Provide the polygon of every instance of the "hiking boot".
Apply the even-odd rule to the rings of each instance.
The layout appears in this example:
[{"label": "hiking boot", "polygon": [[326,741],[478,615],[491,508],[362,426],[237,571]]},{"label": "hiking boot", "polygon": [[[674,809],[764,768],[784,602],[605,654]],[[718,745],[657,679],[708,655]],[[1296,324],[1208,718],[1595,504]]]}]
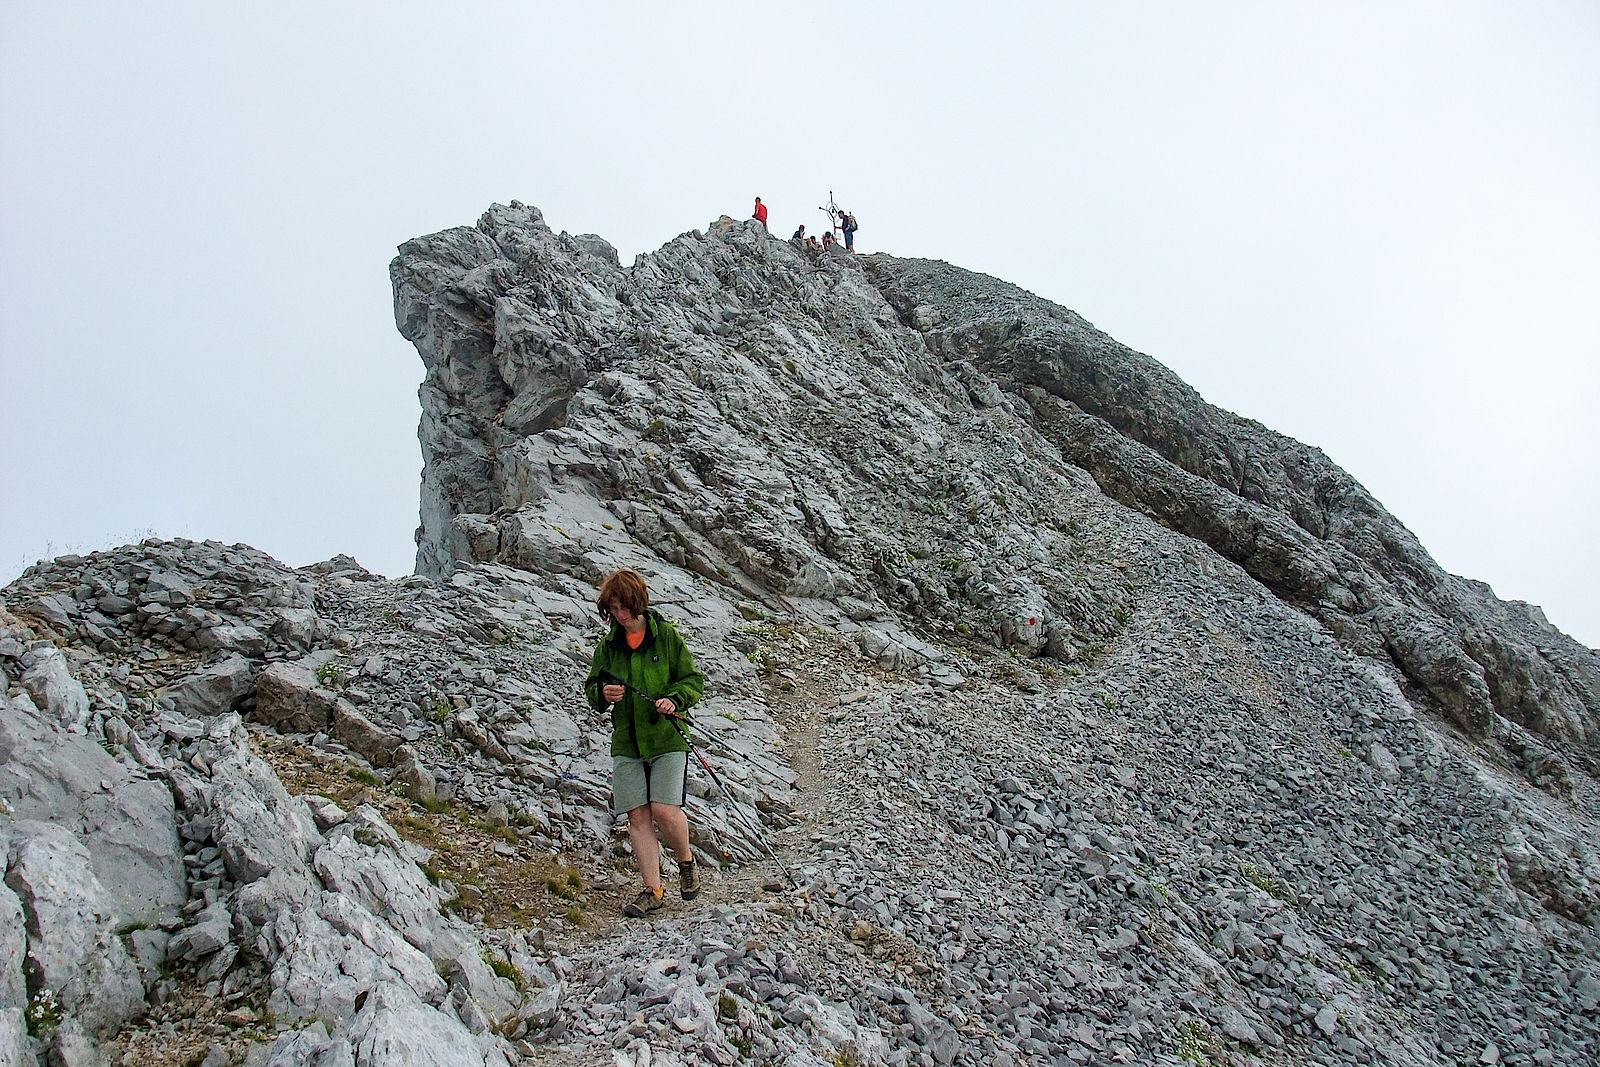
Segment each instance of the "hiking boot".
[{"label": "hiking boot", "polygon": [[686,862],[679,862],[678,867],[680,879],[680,888],[681,898],[685,901],[691,901],[697,896],[700,890],[700,883],[697,862],[692,859]]},{"label": "hiking boot", "polygon": [[623,914],[630,917],[643,917],[652,912],[658,910],[664,906],[664,896],[658,896],[655,891],[650,888],[646,887],[629,903],[622,908]]}]

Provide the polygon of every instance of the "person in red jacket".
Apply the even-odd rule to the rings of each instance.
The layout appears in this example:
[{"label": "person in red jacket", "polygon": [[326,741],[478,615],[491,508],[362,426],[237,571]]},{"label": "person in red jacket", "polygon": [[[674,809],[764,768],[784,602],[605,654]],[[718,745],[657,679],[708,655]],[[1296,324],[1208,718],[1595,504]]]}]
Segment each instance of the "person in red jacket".
[{"label": "person in red jacket", "polygon": [[762,202],[760,197],[756,197],[755,200],[753,217],[761,223],[764,229],[767,227],[768,209]]}]

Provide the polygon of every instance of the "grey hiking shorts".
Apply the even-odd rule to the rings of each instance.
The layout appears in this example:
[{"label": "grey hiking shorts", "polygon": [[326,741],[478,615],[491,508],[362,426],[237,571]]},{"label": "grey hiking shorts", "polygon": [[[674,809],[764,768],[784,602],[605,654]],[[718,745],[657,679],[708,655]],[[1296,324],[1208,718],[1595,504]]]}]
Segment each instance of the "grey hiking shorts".
[{"label": "grey hiking shorts", "polygon": [[649,760],[622,756],[613,756],[613,786],[612,813],[621,814],[651,802],[683,806],[686,796],[687,752],[676,751],[659,754]]}]

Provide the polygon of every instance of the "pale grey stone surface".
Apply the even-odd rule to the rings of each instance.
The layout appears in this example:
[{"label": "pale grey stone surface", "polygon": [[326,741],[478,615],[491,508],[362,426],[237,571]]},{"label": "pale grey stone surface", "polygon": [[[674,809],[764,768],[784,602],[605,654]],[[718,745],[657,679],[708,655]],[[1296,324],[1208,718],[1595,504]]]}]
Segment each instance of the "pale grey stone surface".
[{"label": "pale grey stone surface", "polygon": [[314,609],[307,607],[285,607],[278,610],[271,625],[271,630],[274,636],[299,649],[309,649],[317,635],[320,621]]},{"label": "pale grey stone surface", "polygon": [[276,1039],[270,1048],[258,1056],[260,1067],[355,1067],[354,1050],[347,1038],[337,1033],[330,1035],[324,1022],[316,1021],[304,1029],[283,1034]]},{"label": "pale grey stone surface", "polygon": [[236,882],[249,883],[274,871],[303,876],[311,853],[323,842],[306,802],[291,798],[269,766],[251,752],[243,727],[237,715],[226,715],[213,720],[199,750],[211,773],[210,782],[201,788],[203,812],[215,821],[215,841],[230,875]]},{"label": "pale grey stone surface", "polygon": [[[5,884],[0,883],[0,1065],[21,1067],[25,1062],[28,1035],[23,1011],[29,998],[24,975],[27,944],[22,907],[15,893]],[[0,856],[9,856],[9,833],[0,826]]]},{"label": "pale grey stone surface", "polygon": [[326,900],[337,923],[321,914],[321,897],[291,909],[282,909],[264,925],[262,935],[270,946],[273,962],[269,1009],[287,1020],[345,1020],[354,1014],[357,1002],[380,981],[411,979],[429,997],[436,1000],[444,996],[445,986],[428,959],[355,904],[330,895]]},{"label": "pale grey stone surface", "polygon": [[43,1061],[51,1067],[108,1067],[108,1060],[99,1046],[83,1028],[76,1019],[68,1018],[44,1041]]},{"label": "pale grey stone surface", "polygon": [[257,669],[245,655],[232,655],[185,678],[166,690],[166,695],[171,696],[177,713],[193,718],[206,718],[234,710],[237,703],[253,689]]},{"label": "pale grey stone surface", "polygon": [[445,926],[439,911],[441,896],[411,861],[396,855],[392,850],[360,844],[352,836],[340,836],[316,853],[314,868],[326,889],[356,901],[383,920],[415,947],[426,953],[430,952],[438,935]]},{"label": "pale grey stone surface", "polygon": [[331,734],[377,766],[388,766],[393,760],[395,752],[403,742],[401,737],[379,727],[347,700],[336,697],[328,726]]},{"label": "pale grey stone surface", "polygon": [[143,1009],[143,988],[136,968],[116,935],[117,909],[94,873],[89,853],[67,829],[47,824],[27,821],[14,824],[9,849],[9,866],[5,881],[22,905],[26,918],[28,968],[38,983],[54,991],[64,1011],[90,1032],[105,1035]]},{"label": "pale grey stone surface", "polygon": [[313,670],[299,663],[281,662],[271,665],[259,675],[255,684],[255,707],[252,714],[255,719],[287,731],[306,732],[328,728],[335,697],[320,686]]},{"label": "pale grey stone surface", "polygon": [[94,868],[123,922],[152,922],[173,915],[186,898],[185,877],[172,797],[165,784],[133,772],[85,735],[71,733],[38,712],[25,700],[17,699],[0,718],[0,793],[16,819],[47,821],[71,830],[88,850]]},{"label": "pale grey stone surface", "polygon": [[410,988],[400,983],[386,982],[375,987],[362,1011],[352,1020],[350,1029],[357,1062],[363,1064],[387,1064],[396,1067],[507,1067],[508,1061],[491,1040],[485,1042],[476,1037],[458,1021],[421,1003]]},{"label": "pale grey stone surface", "polygon": [[34,704],[54,722],[70,730],[82,733],[87,723],[90,709],[87,695],[81,683],[74,678],[65,657],[56,649],[47,647],[33,650],[23,658],[25,669],[21,677],[21,684],[33,698]]}]

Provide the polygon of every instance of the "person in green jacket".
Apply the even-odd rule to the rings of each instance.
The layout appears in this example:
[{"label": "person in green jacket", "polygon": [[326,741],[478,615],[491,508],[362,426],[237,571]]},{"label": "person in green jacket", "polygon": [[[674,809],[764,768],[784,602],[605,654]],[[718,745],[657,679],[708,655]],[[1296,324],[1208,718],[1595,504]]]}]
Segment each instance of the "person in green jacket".
[{"label": "person in green jacket", "polygon": [[699,878],[683,806],[686,795],[688,709],[702,697],[705,680],[677,629],[649,605],[648,590],[642,575],[626,568],[612,572],[603,581],[595,601],[600,614],[611,622],[609,633],[597,644],[585,686],[586,698],[595,709],[612,711],[613,813],[627,813],[630,837],[645,887],[622,911],[639,918],[663,906],[658,833],[677,858],[682,900],[692,900],[699,893]]}]

